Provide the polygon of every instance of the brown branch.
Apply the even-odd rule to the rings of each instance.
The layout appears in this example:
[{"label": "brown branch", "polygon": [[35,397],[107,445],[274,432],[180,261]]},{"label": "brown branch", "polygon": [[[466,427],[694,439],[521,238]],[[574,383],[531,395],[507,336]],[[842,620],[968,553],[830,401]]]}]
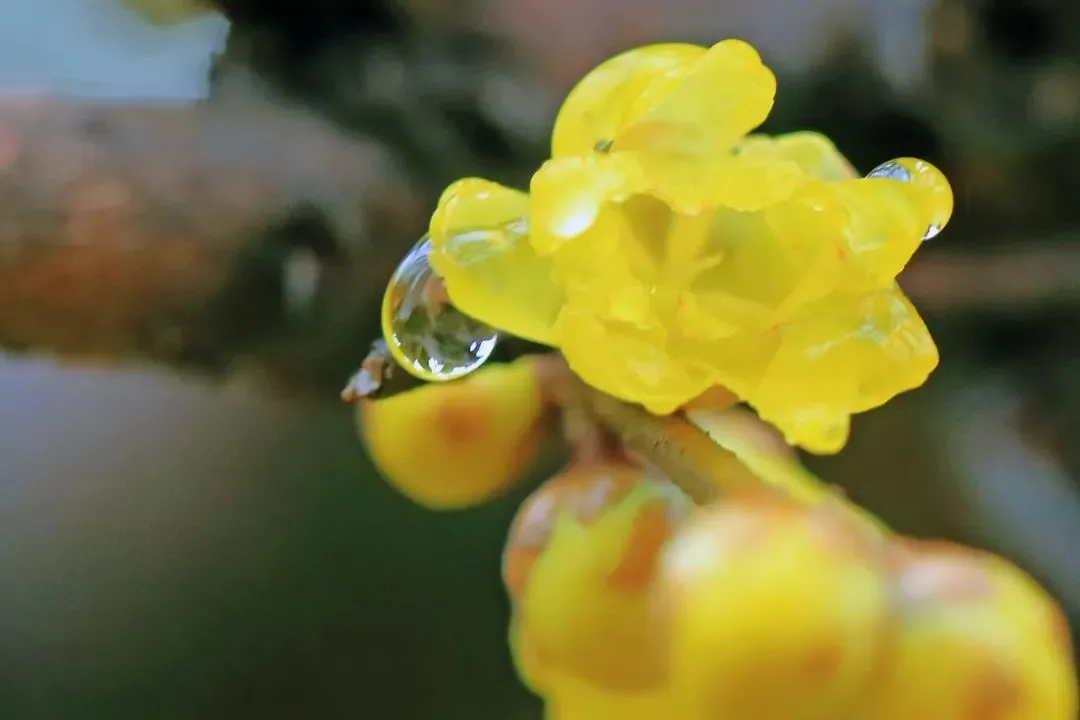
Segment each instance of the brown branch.
[{"label": "brown branch", "polygon": [[[287,388],[315,388],[329,396],[366,351],[384,284],[397,261],[421,232],[431,206],[424,184],[408,178],[400,162],[375,141],[350,138],[309,117],[271,107],[246,110],[220,106],[105,107],[76,101],[0,97],[0,350],[23,350],[97,361],[143,360],[214,375],[239,366],[255,367]],[[1061,242],[983,256],[927,254],[914,262],[901,279],[917,305],[927,310],[1011,308],[1080,295],[1080,250]]]},{"label": "brown branch", "polygon": [[394,158],[372,141],[349,139],[309,117],[274,109],[242,110],[211,106],[124,107],[32,98],[0,98],[0,350],[29,350],[98,361],[146,360],[213,374],[238,366],[252,366],[288,385],[333,388],[365,352],[385,280],[407,247],[420,235],[428,203]]},{"label": "brown branch", "polygon": [[918,307],[928,312],[961,310],[968,311],[1027,310],[1033,305],[1060,302],[1074,302],[1080,298],[1080,245],[1075,237],[1040,242],[1017,242],[1002,250],[977,253],[939,253],[916,259],[900,278],[900,283]]}]

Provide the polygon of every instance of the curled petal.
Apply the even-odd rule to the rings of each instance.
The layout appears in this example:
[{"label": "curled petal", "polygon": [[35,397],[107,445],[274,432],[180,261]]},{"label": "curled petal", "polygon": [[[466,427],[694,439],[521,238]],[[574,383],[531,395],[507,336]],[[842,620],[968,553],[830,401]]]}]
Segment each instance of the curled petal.
[{"label": "curled petal", "polygon": [[523,474],[540,450],[542,404],[537,378],[531,361],[527,358],[508,365],[487,367],[459,381],[427,384],[387,398],[359,403],[357,413],[359,431],[372,460],[393,486],[420,504],[439,509],[452,509],[480,503],[500,494]]},{"label": "curled petal", "polygon": [[801,319],[782,326],[780,345],[760,384],[749,399],[764,419],[776,425],[792,443],[818,453],[838,452],[846,440],[851,414],[877,407],[901,392],[921,385],[939,361],[936,346],[915,309],[895,284],[891,288],[858,296],[838,296],[809,307]]},{"label": "curled petal", "polygon": [[592,387],[624,400],[641,404],[655,414],[668,414],[715,383],[708,370],[680,360],[665,349],[663,329],[644,330],[622,323],[604,320],[567,306],[560,315],[556,325],[558,344],[572,370]]},{"label": "curled petal", "polygon": [[705,54],[706,49],[697,45],[672,43],[647,46],[622,53],[606,61],[587,74],[571,91],[562,105],[555,122],[552,139],[552,157],[591,154],[597,147],[609,144],[621,133],[632,118],[630,111],[644,90],[657,75],[696,60]]},{"label": "curled petal", "polygon": [[[716,204],[729,204],[740,209],[758,207],[769,201],[762,198],[788,193],[802,175],[796,166],[781,162],[741,163],[741,172],[750,172],[746,183],[735,182],[740,169],[726,170],[732,148],[741,137],[764,121],[772,106],[776,80],[752,47],[739,40],[726,40],[714,46],[697,61],[673,69],[657,77],[642,94],[632,114],[638,116],[614,142],[612,152],[634,152],[658,193],[677,210],[695,212]],[[776,190],[768,191],[768,182],[777,184]]]},{"label": "curled petal", "polygon": [[657,76],[641,95],[631,113],[633,120],[629,128],[615,140],[613,151],[630,150],[667,153],[708,158],[728,153],[740,138],[764,122],[772,107],[776,89],[775,77],[751,45],[739,40],[724,40],[714,45],[696,61],[681,65]]},{"label": "curled petal", "polygon": [[736,147],[739,157],[761,161],[772,161],[783,160],[796,163],[805,174],[827,181],[856,179],[857,174],[856,170],[827,137],[819,133],[806,131],[775,136],[759,135],[750,135],[743,139]]},{"label": "curled petal", "polygon": [[564,292],[554,280],[552,261],[537,256],[530,242],[527,224],[529,197],[525,194],[482,179],[466,179],[453,184],[443,194],[429,226],[433,247],[430,259],[433,270],[443,278],[448,295],[460,311],[492,326],[539,343],[553,344],[553,324],[564,299]]},{"label": "curled petal", "polygon": [[892,283],[918,249],[933,220],[935,205],[932,189],[901,180],[882,178],[868,178],[832,184],[837,203],[848,212],[848,221],[844,236],[852,273],[847,285],[851,289],[868,289],[884,287]]},{"label": "curled petal", "polygon": [[645,187],[645,179],[635,158],[631,155],[590,154],[585,156],[558,158],[546,162],[533,176],[530,188],[531,200],[531,227],[533,248],[542,256],[550,255],[589,229],[596,221],[603,207],[607,202],[639,192]]}]

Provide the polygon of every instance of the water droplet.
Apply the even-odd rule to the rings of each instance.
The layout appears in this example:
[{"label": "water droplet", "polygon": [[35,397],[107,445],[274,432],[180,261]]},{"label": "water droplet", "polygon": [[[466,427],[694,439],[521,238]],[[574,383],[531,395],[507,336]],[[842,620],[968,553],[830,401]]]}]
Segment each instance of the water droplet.
[{"label": "water droplet", "polygon": [[425,381],[447,381],[462,377],[480,368],[488,359],[496,347],[498,336],[495,330],[457,310],[450,302],[441,279],[433,271],[429,263],[432,242],[426,235],[406,256],[392,275],[382,304],[382,330],[392,355],[403,368],[411,374]]},{"label": "water droplet", "polygon": [[880,178],[893,179],[911,183],[912,175],[908,170],[896,160],[891,160],[877,166],[867,174],[867,178]]},{"label": "water droplet", "polygon": [[951,186],[942,172],[932,164],[915,158],[898,158],[882,163],[867,174],[867,178],[882,178],[909,182],[927,190],[927,200],[930,222],[922,240],[927,241],[938,235],[948,222],[952,214],[954,201]]}]

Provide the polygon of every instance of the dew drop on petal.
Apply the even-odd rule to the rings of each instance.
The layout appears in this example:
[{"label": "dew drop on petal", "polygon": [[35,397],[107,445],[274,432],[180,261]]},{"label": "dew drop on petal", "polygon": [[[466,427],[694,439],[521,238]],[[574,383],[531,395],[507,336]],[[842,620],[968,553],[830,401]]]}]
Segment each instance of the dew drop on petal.
[{"label": "dew drop on petal", "polygon": [[912,182],[912,176],[909,170],[908,170],[896,160],[891,160],[877,166],[867,174],[867,178],[879,178],[899,180],[905,182]]},{"label": "dew drop on petal", "polygon": [[931,220],[928,228],[923,237],[924,242],[937,236],[948,222],[952,214],[954,201],[951,186],[942,172],[932,164],[915,158],[899,158],[885,162],[871,170],[866,177],[898,180],[904,182],[910,182],[929,190],[930,216]]},{"label": "dew drop on petal", "polygon": [[450,301],[442,281],[434,272],[429,263],[432,242],[426,235],[406,256],[392,275],[382,304],[382,331],[391,353],[399,364],[411,374],[425,381],[448,381],[462,377],[480,368],[488,359],[496,347],[498,336],[494,329],[460,312]]}]

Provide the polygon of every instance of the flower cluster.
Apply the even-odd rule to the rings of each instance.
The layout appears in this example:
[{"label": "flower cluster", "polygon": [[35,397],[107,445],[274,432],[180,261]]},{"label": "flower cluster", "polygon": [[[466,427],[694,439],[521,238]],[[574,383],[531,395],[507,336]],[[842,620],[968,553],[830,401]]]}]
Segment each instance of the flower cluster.
[{"label": "flower cluster", "polygon": [[1029,577],[999,558],[957,546],[885,538],[832,504],[803,505],[770,498],[728,498],[724,503],[693,510],[671,485],[637,468],[616,462],[575,468],[545,484],[520,510],[505,554],[504,577],[514,606],[511,643],[521,676],[547,703],[549,719],[621,720],[747,718],[758,720],[881,720],[1072,719],[1078,710],[1067,628],[1054,603]]},{"label": "flower cluster", "polygon": [[[509,643],[522,680],[544,699],[548,720],[621,720],[745,718],[760,720],[984,720],[1073,720],[1077,711],[1077,688],[1067,625],[1052,599],[1023,572],[998,557],[958,546],[917,542],[892,535],[864,511],[831,493],[751,413],[736,409],[687,413],[715,444],[731,451],[762,480],[758,490],[732,491],[724,464],[715,468],[719,500],[698,506],[665,476],[617,452],[604,457],[580,458],[535,491],[518,510],[504,551],[503,578],[513,609]],[[362,435],[373,458],[397,489],[423,505],[443,509],[476,505],[505,492],[536,457],[545,405],[555,401],[544,389],[545,371],[539,358],[525,357],[512,364],[488,367],[459,381],[427,384],[382,400],[361,402],[357,413]]]},{"label": "flower cluster", "polygon": [[729,39],[709,48],[678,44],[651,46],[619,55],[596,68],[570,93],[555,122],[551,159],[534,174],[528,194],[479,179],[463,179],[445,190],[431,221],[432,263],[456,308],[490,325],[560,350],[578,376],[602,391],[666,415],[713,386],[725,386],[781,430],[789,441],[816,452],[835,452],[845,444],[851,414],[877,407],[900,392],[922,384],[937,362],[937,350],[921,319],[894,281],[924,238],[944,226],[952,211],[952,193],[942,174],[924,161],[895,160],[862,179],[824,136],[803,132],[773,138],[750,134],[766,117],[774,100],[775,78],[749,44]]},{"label": "flower cluster", "polygon": [[[551,158],[534,176],[528,194],[475,178],[458,181],[442,194],[426,239],[405,259],[388,288],[383,320],[388,352],[416,378],[439,381],[358,405],[359,431],[373,459],[399,491],[430,508],[458,508],[489,500],[513,484],[537,456],[547,415],[558,413],[574,459],[564,472],[542,484],[517,512],[503,556],[503,578],[512,606],[510,643],[520,676],[544,701],[549,720],[743,720],[1072,720],[1078,713],[1078,691],[1067,626],[1053,600],[1016,566],[978,550],[897,537],[866,512],[838,496],[800,465],[791,445],[833,453],[845,444],[850,418],[922,383],[938,361],[936,347],[895,279],[921,242],[943,228],[952,210],[952,190],[936,167],[908,158],[889,161],[861,179],[827,139],[817,134],[750,135],[771,110],[775,79],[750,46],[730,39],[708,49],[687,45],[655,45],[621,55],[595,69],[571,92],[556,121]],[[474,371],[490,356],[498,332],[510,333],[560,350]],[[602,410],[612,402],[657,436],[643,444]],[[663,449],[693,464],[692,483],[661,463]],[[742,400],[758,412],[731,407]]]}]

